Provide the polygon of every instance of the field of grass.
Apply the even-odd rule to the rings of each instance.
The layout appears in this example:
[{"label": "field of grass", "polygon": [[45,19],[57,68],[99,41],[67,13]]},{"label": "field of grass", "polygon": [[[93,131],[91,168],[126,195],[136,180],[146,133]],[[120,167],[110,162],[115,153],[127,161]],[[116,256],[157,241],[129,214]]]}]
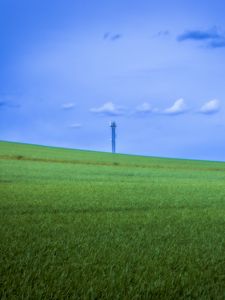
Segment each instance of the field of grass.
[{"label": "field of grass", "polygon": [[163,299],[225,299],[225,163],[153,158],[73,150],[12,143],[0,142],[0,299]]}]

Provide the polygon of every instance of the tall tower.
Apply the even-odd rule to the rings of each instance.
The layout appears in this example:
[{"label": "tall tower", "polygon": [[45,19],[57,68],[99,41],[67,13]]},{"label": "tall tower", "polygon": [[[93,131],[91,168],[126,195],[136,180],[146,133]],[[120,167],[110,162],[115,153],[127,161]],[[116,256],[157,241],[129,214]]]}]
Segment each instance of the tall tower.
[{"label": "tall tower", "polygon": [[115,153],[116,151],[116,126],[117,128],[116,122],[112,121],[110,125],[112,134],[112,153]]}]

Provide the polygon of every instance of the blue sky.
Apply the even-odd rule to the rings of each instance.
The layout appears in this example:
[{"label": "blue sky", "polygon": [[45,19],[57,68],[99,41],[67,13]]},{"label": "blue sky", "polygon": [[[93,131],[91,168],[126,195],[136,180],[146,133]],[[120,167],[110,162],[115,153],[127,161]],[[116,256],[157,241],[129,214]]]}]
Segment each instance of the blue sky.
[{"label": "blue sky", "polygon": [[225,82],[225,20],[224,16],[225,2],[221,0],[189,1],[110,0],[106,1],[38,0],[0,0],[0,139],[4,140],[103,151],[111,151],[109,121],[114,120],[118,123],[117,138],[117,152],[155,156],[218,160],[225,160]]}]

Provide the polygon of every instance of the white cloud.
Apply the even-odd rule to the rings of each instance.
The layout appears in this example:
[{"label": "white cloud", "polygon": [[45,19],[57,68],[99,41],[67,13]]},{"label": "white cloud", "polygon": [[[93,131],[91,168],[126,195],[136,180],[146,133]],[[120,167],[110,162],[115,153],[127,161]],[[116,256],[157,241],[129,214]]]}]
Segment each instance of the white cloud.
[{"label": "white cloud", "polygon": [[170,115],[174,115],[184,113],[187,109],[185,102],[183,98],[179,98],[181,99],[176,100],[172,106],[164,110],[164,113]]},{"label": "white cloud", "polygon": [[66,103],[62,104],[61,108],[62,107],[64,109],[73,109],[75,107],[75,103],[71,102]]},{"label": "white cloud", "polygon": [[143,103],[139,106],[136,107],[136,111],[138,112],[145,113],[153,112],[151,111],[153,110],[151,104],[147,103],[149,102],[145,102]]},{"label": "white cloud", "polygon": [[78,123],[72,123],[74,124],[70,124],[69,127],[70,128],[74,129],[78,129],[82,127],[82,124]]},{"label": "white cloud", "polygon": [[215,99],[211,100],[207,102],[200,108],[199,112],[205,114],[212,114],[217,113],[220,109],[220,104],[219,100]]},{"label": "white cloud", "polygon": [[152,105],[147,102],[145,102],[140,105],[136,107],[135,111],[138,113],[157,113],[159,111],[158,108],[153,108]]},{"label": "white cloud", "polygon": [[94,113],[97,113],[107,115],[122,115],[124,112],[124,108],[121,106],[117,106],[112,102],[106,102],[101,106],[97,108],[91,108],[90,111]]}]

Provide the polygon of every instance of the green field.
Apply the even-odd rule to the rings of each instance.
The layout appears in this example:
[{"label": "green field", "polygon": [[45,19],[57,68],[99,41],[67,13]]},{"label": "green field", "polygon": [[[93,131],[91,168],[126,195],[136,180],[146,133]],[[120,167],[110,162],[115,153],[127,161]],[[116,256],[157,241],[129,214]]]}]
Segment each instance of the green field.
[{"label": "green field", "polygon": [[153,158],[73,150],[12,143],[0,142],[0,299],[163,299],[225,299],[225,163]]}]

